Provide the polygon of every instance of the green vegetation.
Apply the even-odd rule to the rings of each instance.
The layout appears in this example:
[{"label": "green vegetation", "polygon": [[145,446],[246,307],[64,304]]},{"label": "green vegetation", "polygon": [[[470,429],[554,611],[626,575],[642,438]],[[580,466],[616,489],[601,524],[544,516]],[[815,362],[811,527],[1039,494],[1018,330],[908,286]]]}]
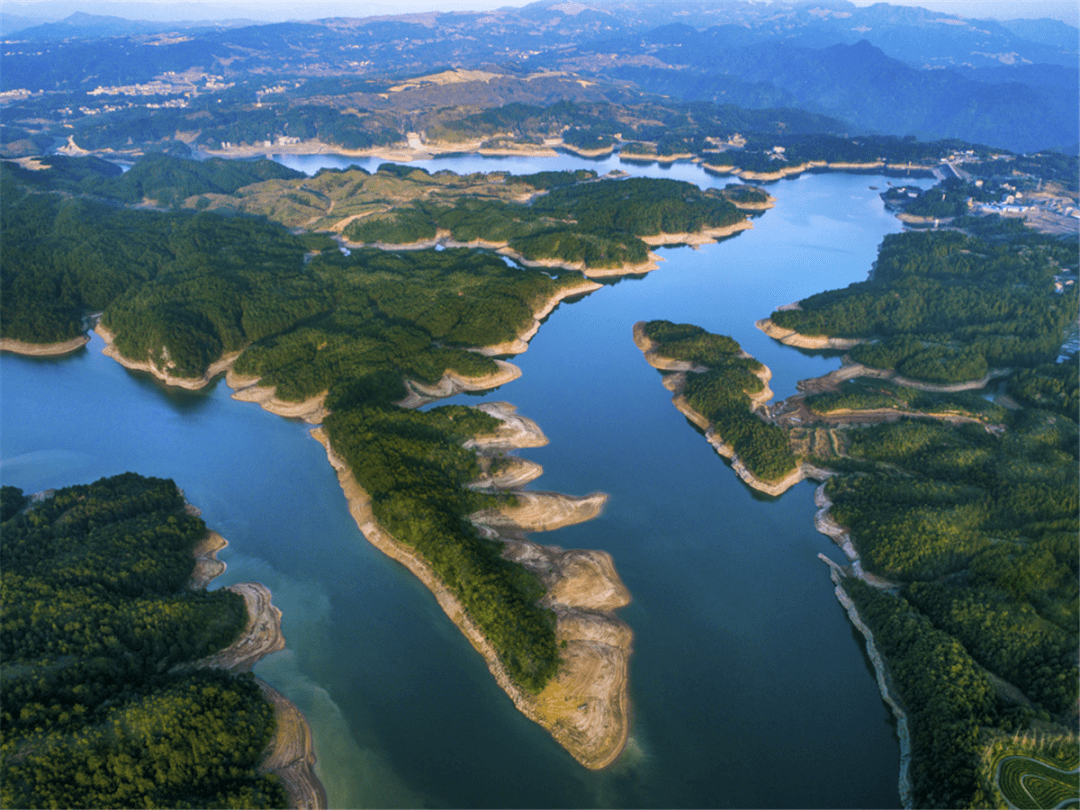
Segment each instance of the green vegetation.
[{"label": "green vegetation", "polygon": [[[211,213],[131,211],[91,201],[23,192],[10,178],[4,202],[5,243],[4,282],[5,331],[42,343],[56,333],[77,332],[86,309],[101,307],[103,324],[116,334],[115,344],[127,357],[151,357],[157,366],[183,376],[198,376],[225,352],[237,351],[236,372],[258,376],[282,398],[298,401],[327,390],[331,416],[324,422],[332,443],[373,498],[375,513],[397,539],[421,553],[459,598],[497,650],[513,679],[528,691],[539,692],[559,665],[552,612],[536,606],[544,591],[537,578],[501,558],[498,545],[480,538],[464,516],[495,501],[461,486],[479,474],[475,454],[460,447],[463,440],[492,427],[492,418],[466,408],[446,408],[424,413],[398,410],[390,404],[406,395],[405,378],[433,384],[449,371],[476,378],[498,369],[492,359],[464,349],[510,341],[533,323],[533,312],[559,290],[578,281],[509,266],[493,255],[466,249],[431,251],[332,250],[305,256],[305,250],[329,246],[290,234],[278,224]],[[430,176],[404,167],[390,167],[374,179],[423,183]],[[79,644],[111,644],[111,633],[94,634],[93,625],[80,623]],[[171,609],[193,626],[200,626],[194,597]],[[4,513],[22,508],[19,494],[4,492]],[[48,334],[40,325],[52,306],[57,326]],[[549,175],[536,180],[550,187],[565,186],[564,177]],[[157,661],[161,651],[137,639],[138,648]],[[435,181],[456,183],[456,174]]]},{"label": "green vegetation", "polygon": [[2,600],[0,723],[0,803],[7,807],[286,806],[287,798],[277,779],[257,772],[274,727],[273,710],[249,675],[234,676],[218,671],[180,671],[180,666],[228,646],[247,620],[243,599],[230,591],[192,591],[185,588],[194,568],[193,546],[207,533],[203,522],[185,512],[183,499],[174,482],[127,473],[87,485],[68,487],[16,514],[9,509],[23,499],[20,491],[6,486],[0,546],[3,555]]},{"label": "green vegetation", "polygon": [[[596,180],[592,172],[563,172],[504,179],[503,186],[520,194],[530,186],[542,193],[528,204],[503,198],[493,200],[489,194],[440,198],[451,204],[440,204],[429,195],[388,212],[380,212],[352,221],[343,232],[351,240],[400,244],[434,237],[437,228],[447,230],[456,241],[504,243],[530,260],[552,260],[571,263],[581,262],[591,268],[607,268],[646,261],[648,248],[638,237],[670,233],[694,232],[738,223],[745,218],[721,191],[702,190],[689,183],[658,179]],[[413,169],[383,165],[380,172],[421,182],[417,194],[437,183],[437,178],[416,177]],[[483,190],[503,176],[479,175],[467,190]],[[355,192],[350,196],[355,205],[357,198]]]},{"label": "green vegetation", "polygon": [[1077,264],[1076,252],[1064,242],[1031,234],[1001,245],[950,231],[888,235],[882,244],[872,279],[843,289],[820,293],[801,302],[801,309],[776,312],[770,317],[779,325],[809,335],[876,338],[853,348],[849,354],[857,361],[876,368],[893,369],[907,377],[941,384],[982,378],[990,368],[1028,366],[1053,360],[1059,350],[1066,330],[1076,317],[1076,293],[1054,294],[1053,275]]},{"label": "green vegetation", "polygon": [[868,377],[860,377],[842,382],[838,391],[812,394],[805,397],[805,405],[814,414],[827,414],[844,410],[892,409],[901,412],[964,416],[988,422],[1000,422],[1006,417],[1004,408],[986,400],[980,393],[967,391],[947,394],[923,391],[918,389]]},{"label": "green vegetation", "polygon": [[499,421],[482,412],[461,406],[444,406],[424,412],[366,406],[332,413],[324,422],[335,451],[345,458],[359,482],[370,495],[375,516],[395,539],[420,553],[451,591],[459,598],[497,652],[512,679],[526,691],[538,693],[557,670],[560,659],[555,640],[555,614],[536,605],[546,590],[535,576],[500,556],[501,544],[481,538],[465,517],[470,513],[498,502],[495,496],[479,494],[463,486],[480,475],[475,453],[460,446],[464,440],[494,429]]},{"label": "green vegetation", "polygon": [[983,754],[983,767],[982,782],[987,793],[999,804],[1006,800],[1014,806],[1028,810],[1046,810],[1060,806],[1070,807],[1080,803],[1080,775],[1076,774],[1080,757],[1075,736],[1049,737],[1045,735],[1018,734],[1010,738],[997,737],[987,747]]},{"label": "green vegetation", "polygon": [[766,481],[778,480],[793,470],[797,461],[790,448],[787,436],[781,428],[765,422],[753,412],[748,394],[763,391],[764,383],[753,373],[763,368],[759,362],[743,355],[737,342],[730,337],[711,334],[697,326],[660,321],[646,323],[645,334],[659,345],[656,350],[659,355],[671,359],[688,361],[698,366],[706,366],[706,371],[688,373],[684,394],[690,406],[709,421],[723,440],[734,447],[739,458],[754,475]]},{"label": "green vegetation", "polygon": [[[897,598],[854,582],[849,590],[882,646],[899,693],[912,717],[915,786],[918,806],[988,806],[972,772],[982,731],[998,729],[1009,734],[1035,716],[1067,718],[1074,712],[1077,698],[1076,650],[1080,617],[1077,425],[1073,420],[1043,411],[1009,411],[1000,437],[974,424],[956,426],[915,419],[849,431],[848,458],[832,466],[849,472],[833,477],[827,486],[834,518],[849,528],[867,569],[904,584]],[[956,669],[920,647],[928,635],[950,639],[955,660],[972,662],[1018,687],[1036,709],[1010,705],[1002,697],[991,711],[982,697],[977,708],[971,700],[986,690],[955,692]]]},{"label": "green vegetation", "polygon": [[967,807],[975,790],[978,735],[980,727],[991,724],[996,718],[997,709],[992,686],[988,678],[957,641],[935,627],[908,604],[904,597],[893,597],[879,592],[853,577],[843,581],[864,622],[872,629],[879,650],[886,658],[901,698],[907,707],[913,754],[909,772],[918,807]]},{"label": "green vegetation", "polygon": [[[899,371],[926,379],[963,378],[957,358],[971,355],[983,374],[990,360],[1022,366],[1007,378],[1008,392],[1025,407],[1008,411],[975,392],[933,393],[872,378],[847,380],[835,391],[805,396],[811,414],[889,408],[910,417],[893,423],[834,426],[825,437],[813,423],[788,430],[748,417],[776,435],[777,458],[791,444],[837,473],[826,484],[833,518],[849,530],[866,570],[898,584],[896,590],[881,591],[851,577],[843,581],[887,661],[891,681],[908,714],[912,737],[911,775],[917,807],[998,807],[1003,803],[981,759],[988,737],[997,739],[1037,724],[1064,731],[1074,723],[1079,688],[1075,653],[1080,639],[1080,431],[1076,401],[1080,374],[1074,357],[1050,364],[1076,311],[1075,299],[1052,292],[1052,276],[1076,263],[1075,247],[1011,228],[986,230],[985,239],[954,233],[910,233],[886,238],[872,280],[808,298],[801,311],[774,312],[774,321],[804,333],[883,337],[850,352],[864,363],[896,351]],[[692,405],[712,421],[725,441],[740,433],[722,424],[726,410],[748,416],[745,399],[747,368],[730,368],[739,346],[693,326],[652,321],[645,331],[665,357],[725,370],[689,374],[685,392]],[[1026,760],[1011,760],[1001,787],[1017,806],[1051,806],[1076,795],[1075,781]],[[936,352],[952,352],[949,373],[916,373]],[[743,460],[771,439],[750,435],[737,450]],[[1036,799],[1015,797],[1023,774]],[[964,417],[962,424],[915,416],[920,413]]]},{"label": "green vegetation", "polygon": [[117,165],[94,157],[74,158],[61,155],[47,155],[36,160],[48,169],[33,171],[12,163],[3,163],[3,170],[12,174],[21,185],[40,190],[65,191],[73,194],[94,196],[126,203],[136,203],[148,198],[160,205],[172,206],[196,194],[230,194],[247,185],[271,179],[298,179],[305,175],[270,160],[239,161],[213,158],[200,162],[154,152],[139,159],[126,174]]},{"label": "green vegetation", "polygon": [[1033,368],[1021,370],[1008,379],[1008,393],[1018,401],[1030,407],[1046,409],[1066,416],[1073,417],[1080,412],[1080,377],[1075,372],[1077,365],[1077,357],[1075,353],[1060,363],[1048,363]]}]

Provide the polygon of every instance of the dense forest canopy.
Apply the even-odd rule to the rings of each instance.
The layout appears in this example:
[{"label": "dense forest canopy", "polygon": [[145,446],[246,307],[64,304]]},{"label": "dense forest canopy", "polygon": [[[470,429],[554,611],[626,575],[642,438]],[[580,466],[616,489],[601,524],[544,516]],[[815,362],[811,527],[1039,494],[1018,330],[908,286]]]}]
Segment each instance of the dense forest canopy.
[{"label": "dense forest canopy", "polygon": [[172,481],[127,474],[67,488],[31,502],[16,487],[4,486],[0,538],[2,601],[0,724],[0,801],[7,807],[115,807],[156,806],[285,807],[288,799],[278,779],[258,770],[274,728],[273,710],[249,675],[235,676],[216,670],[186,670],[179,667],[230,645],[247,621],[243,598],[229,591],[194,591],[187,588],[195,563],[193,548],[207,534],[205,524],[186,510],[183,496]]},{"label": "dense forest canopy", "polygon": [[1075,287],[1064,294],[1054,291],[1054,275],[1077,268],[1075,244],[1027,233],[1003,244],[953,231],[906,232],[885,236],[871,279],[801,300],[799,309],[774,312],[771,317],[776,324],[805,334],[872,339],[853,348],[850,357],[875,368],[893,369],[913,379],[945,383],[979,379],[993,368],[1029,366],[1055,359],[1068,328],[1076,320],[1077,300]]}]

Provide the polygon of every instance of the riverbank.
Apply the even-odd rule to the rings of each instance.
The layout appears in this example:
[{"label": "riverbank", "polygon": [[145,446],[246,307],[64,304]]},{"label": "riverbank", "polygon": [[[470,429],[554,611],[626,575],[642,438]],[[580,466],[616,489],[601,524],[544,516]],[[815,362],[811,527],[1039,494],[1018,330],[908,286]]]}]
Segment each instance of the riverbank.
[{"label": "riverbank", "polygon": [[320,424],[329,413],[324,404],[329,391],[325,390],[304,400],[296,402],[281,399],[276,396],[276,386],[259,386],[260,377],[240,375],[230,367],[226,374],[226,384],[233,389],[232,399],[243,402],[251,402],[259,404],[266,411],[288,418],[299,418],[311,424]]},{"label": "riverbank", "polygon": [[89,337],[85,334],[70,340],[48,344],[40,344],[30,343],[10,338],[0,338],[0,352],[7,352],[24,356],[60,356],[76,351],[86,345],[89,341]]},{"label": "riverbank", "polygon": [[849,620],[864,638],[867,656],[873,666],[875,677],[882,699],[889,707],[896,721],[896,731],[900,746],[900,761],[898,781],[898,789],[902,807],[908,810],[914,807],[914,797],[910,778],[911,744],[909,725],[906,712],[894,692],[891,679],[884,659],[878,649],[872,632],[862,619],[853,601],[843,587],[843,580],[846,575],[841,567],[823,555],[818,556],[830,567],[830,576],[834,584],[836,597],[847,613]]},{"label": "riverbank", "polygon": [[864,162],[860,163],[839,161],[834,162],[811,160],[796,164],[788,164],[777,161],[780,165],[772,171],[763,171],[743,170],[735,165],[712,164],[702,160],[703,169],[712,174],[737,176],[741,179],[762,182],[769,182],[800,175],[808,171],[840,171],[889,175],[896,174],[904,176],[921,176],[932,175],[934,167],[908,163],[901,164],[882,161]]},{"label": "riverbank", "polygon": [[[755,322],[756,327],[770,337],[777,340],[786,345],[798,348],[817,349],[832,349],[847,350],[865,341],[862,339],[839,338],[824,336],[811,336],[803,335],[792,329],[785,328],[778,325],[770,318],[764,318]],[[777,309],[787,309],[798,308],[796,304],[783,307]]]},{"label": "riverbank", "polygon": [[[542,726],[584,766],[593,770],[608,766],[621,754],[629,735],[628,663],[633,633],[611,612],[630,601],[607,553],[567,551],[539,546],[521,537],[507,537],[505,556],[536,572],[549,590],[541,604],[556,613],[556,639],[562,649],[563,666],[539,695],[529,695],[512,682],[494,649],[456,597],[421,556],[399,542],[376,521],[369,498],[344,461],[333,450],[323,429],[314,429],[311,434],[325,447],[356,523],[369,542],[413,573],[431,592],[442,609],[484,659],[495,680],[525,716]],[[539,446],[548,442],[535,424],[502,403],[486,403],[480,408],[504,422],[494,434],[474,438],[465,446],[491,453],[514,447]],[[594,515],[603,496],[582,499],[548,500],[541,497],[530,498],[529,525],[585,519]],[[480,522],[478,527],[493,537],[521,529],[521,525],[504,516],[506,523],[496,528]],[[557,518],[544,510],[554,507],[561,511]]]},{"label": "riverbank", "polygon": [[895,591],[899,586],[866,571],[862,566],[860,557],[846,528],[835,522],[829,513],[833,504],[825,492],[826,484],[822,483],[815,491],[815,504],[818,508],[814,518],[815,530],[829,537],[842,549],[849,562],[847,567],[838,565],[823,554],[817,556],[828,565],[838,601],[845,609],[852,624],[864,637],[868,656],[874,669],[876,680],[883,700],[890,708],[896,720],[900,749],[900,760],[898,786],[902,806],[907,810],[913,807],[914,801],[910,777],[911,749],[910,731],[906,713],[893,685],[886,661],[877,649],[872,631],[863,621],[855,605],[843,586],[843,579],[852,576],[879,590]]},{"label": "riverbank", "polygon": [[230,369],[235,361],[240,355],[239,351],[226,354],[210,365],[205,373],[198,377],[180,377],[170,373],[169,368],[176,368],[168,364],[168,356],[166,351],[166,368],[162,369],[153,363],[148,356],[146,360],[133,360],[121,354],[114,344],[115,335],[98,321],[93,330],[107,343],[103,353],[130,370],[148,372],[165,384],[192,390],[198,390],[206,386],[217,375]]},{"label": "riverbank", "polygon": [[905,377],[892,370],[875,368],[852,362],[845,356],[842,367],[825,375],[797,382],[798,391],[806,393],[836,392],[841,383],[859,377],[869,377],[931,393],[954,393],[985,388],[991,380],[1008,375],[1013,369],[992,369],[980,379],[953,383],[929,383]]},{"label": "riverbank", "polygon": [[478,353],[489,356],[519,354],[525,352],[531,339],[537,334],[544,319],[549,316],[562,301],[572,297],[583,295],[600,289],[603,285],[590,280],[584,280],[572,286],[562,288],[534,308],[533,317],[533,323],[523,331],[519,333],[515,339],[477,349]]},{"label": "riverbank", "polygon": [[396,403],[399,407],[414,408],[464,392],[483,391],[493,389],[519,378],[522,372],[519,367],[503,360],[494,360],[497,370],[487,375],[475,377],[467,377],[448,370],[437,383],[431,385],[412,380],[405,380],[405,386],[408,392],[406,398]]},{"label": "riverbank", "polygon": [[[287,791],[290,807],[316,810],[329,807],[325,789],[314,772],[315,758],[310,727],[298,708],[282,694],[260,679],[255,680],[275,712],[275,732],[264,755],[259,771],[276,774]],[[236,640],[226,648],[210,656],[179,668],[215,668],[235,672],[247,672],[267,654],[285,648],[285,641],[280,628],[281,611],[271,602],[271,591],[260,583],[247,582],[231,585],[227,589],[243,596],[248,621]],[[188,586],[193,589],[204,589],[211,580],[225,571],[226,567],[215,555],[229,544],[220,534],[210,531],[192,550],[197,562]]]}]

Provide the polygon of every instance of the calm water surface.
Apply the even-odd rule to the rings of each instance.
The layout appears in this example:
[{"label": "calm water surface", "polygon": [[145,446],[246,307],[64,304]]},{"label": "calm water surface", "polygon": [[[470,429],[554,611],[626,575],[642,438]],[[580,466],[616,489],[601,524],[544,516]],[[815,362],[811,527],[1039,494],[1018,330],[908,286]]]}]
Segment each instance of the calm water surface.
[{"label": "calm water surface", "polygon": [[[295,700],[313,726],[319,771],[334,807],[897,807],[898,743],[861,644],[837,602],[819,552],[840,559],[828,539],[812,530],[813,484],[802,483],[777,500],[751,491],[670,403],[670,395],[630,339],[634,321],[659,318],[691,322],[734,337],[774,371],[772,386],[780,398],[795,392],[795,381],[839,366],[839,356],[784,348],[752,327],[777,305],[865,278],[883,234],[899,230],[870,186],[886,187],[886,177],[834,174],[805,176],[768,186],[779,204],[755,220],[754,228],[718,245],[663,250],[659,271],[613,283],[575,303],[560,306],[518,360],[524,377],[484,397],[460,397],[465,403],[504,398],[538,421],[552,443],[522,454],[545,465],[536,487],[580,494],[600,489],[612,495],[600,519],[536,537],[551,544],[609,550],[635,601],[620,613],[637,634],[631,665],[632,733],[628,751],[614,767],[596,774],[581,769],[544,731],[518,714],[472,649],[417,580],[370,546],[355,527],[322,448],[308,436],[308,426],[232,400],[223,381],[200,393],[173,391],[102,356],[100,338],[68,359],[2,358],[0,464],[3,482],[30,492],[128,471],[173,478],[231,545],[220,555],[230,567],[214,586],[252,579],[267,583],[283,613],[288,648],[265,659],[255,671]],[[421,164],[431,169],[528,171],[588,167],[726,185],[689,164],[639,166],[565,156],[548,160],[448,158]],[[280,161],[312,173],[321,165],[377,167],[381,160],[285,157]]]}]

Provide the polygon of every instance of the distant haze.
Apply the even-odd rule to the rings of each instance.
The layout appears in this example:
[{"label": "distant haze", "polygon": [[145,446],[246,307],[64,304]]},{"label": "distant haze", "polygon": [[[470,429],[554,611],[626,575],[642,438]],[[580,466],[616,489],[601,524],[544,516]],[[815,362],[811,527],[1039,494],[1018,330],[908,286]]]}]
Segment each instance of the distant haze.
[{"label": "distant haze", "polygon": [[[190,0],[51,0],[45,2],[9,2],[5,0],[3,10],[4,15],[17,15],[43,21],[56,21],[76,12],[154,21],[213,20],[244,18],[269,22],[293,19],[315,19],[338,16],[360,17],[433,11],[489,10],[502,7],[527,5],[527,0],[397,0],[393,3],[382,0],[312,0],[299,8],[292,0],[235,0],[221,3]],[[915,6],[977,19],[1052,18],[1080,27],[1080,4],[1072,0],[893,0],[892,5]],[[879,0],[852,0],[856,6],[870,6]]]}]

